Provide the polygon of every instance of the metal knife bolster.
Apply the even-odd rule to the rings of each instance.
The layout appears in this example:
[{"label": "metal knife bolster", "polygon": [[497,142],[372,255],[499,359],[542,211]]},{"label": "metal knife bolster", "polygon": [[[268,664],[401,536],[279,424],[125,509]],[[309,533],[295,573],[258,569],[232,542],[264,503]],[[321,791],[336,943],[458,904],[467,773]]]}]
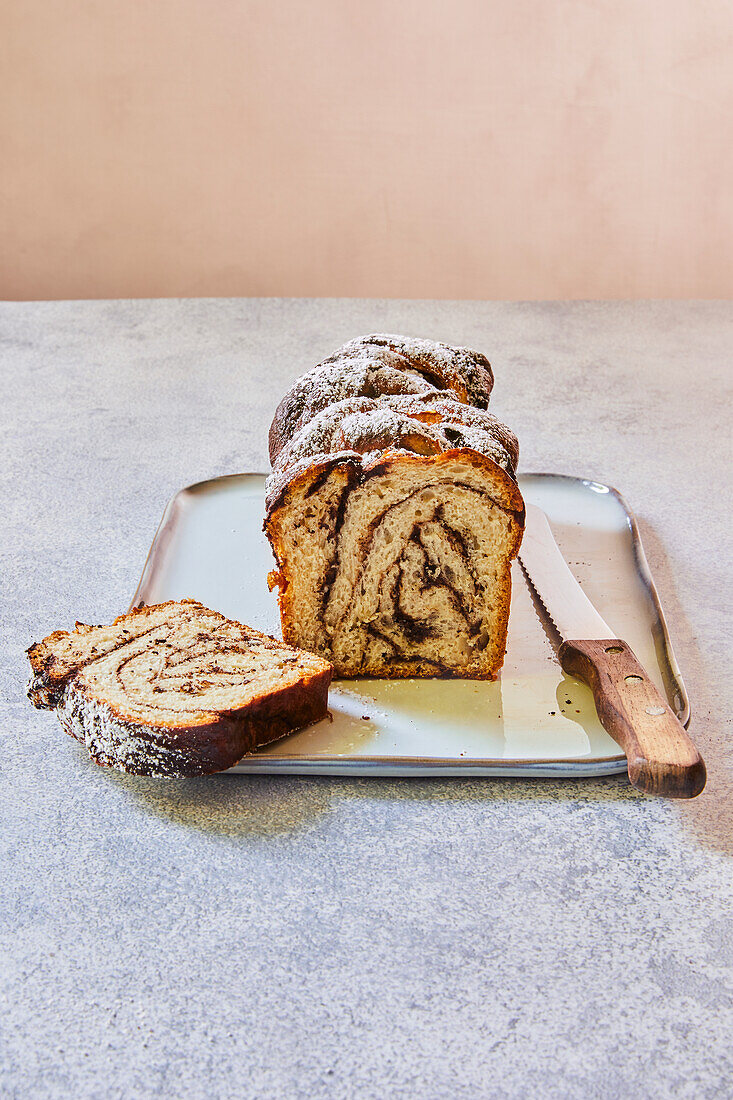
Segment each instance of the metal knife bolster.
[{"label": "metal knife bolster", "polygon": [[558,548],[544,512],[533,504],[527,504],[524,536],[519,552],[520,561],[534,589],[563,640],[578,639],[603,640],[616,638],[615,633],[597,611],[583,591]]}]

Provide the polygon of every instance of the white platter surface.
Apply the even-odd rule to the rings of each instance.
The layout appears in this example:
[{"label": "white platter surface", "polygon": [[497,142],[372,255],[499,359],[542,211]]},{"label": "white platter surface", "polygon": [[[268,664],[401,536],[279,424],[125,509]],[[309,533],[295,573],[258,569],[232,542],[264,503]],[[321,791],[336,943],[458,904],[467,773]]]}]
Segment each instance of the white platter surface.
[{"label": "white platter surface", "polygon": [[[519,564],[515,562],[507,654],[499,681],[492,683],[461,680],[380,680],[334,681],[329,698],[330,717],[244,759],[231,771],[242,773],[421,775],[587,776],[625,772],[626,758],[600,725],[589,688],[561,671],[556,654],[558,641],[534,601]],[[213,479],[182,490],[169,502],[152,546],[132,606],[192,596],[225,615],[279,637],[278,607],[265,582],[274,560],[262,530],[264,474],[243,474]],[[616,490],[592,481],[549,474],[525,474],[518,479],[525,499],[545,509],[559,546],[590,599],[615,632],[630,644],[683,723],[689,721],[689,706],[633,516]]]}]

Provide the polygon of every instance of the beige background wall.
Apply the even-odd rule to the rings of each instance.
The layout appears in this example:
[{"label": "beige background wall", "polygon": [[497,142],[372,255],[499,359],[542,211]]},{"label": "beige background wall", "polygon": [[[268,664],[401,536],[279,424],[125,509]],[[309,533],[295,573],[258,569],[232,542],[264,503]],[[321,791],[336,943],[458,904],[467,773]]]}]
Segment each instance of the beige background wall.
[{"label": "beige background wall", "polygon": [[732,296],[733,289],[733,4],[730,0],[101,0],[0,0],[0,297],[23,298],[213,295],[338,295],[532,298],[541,297]]}]

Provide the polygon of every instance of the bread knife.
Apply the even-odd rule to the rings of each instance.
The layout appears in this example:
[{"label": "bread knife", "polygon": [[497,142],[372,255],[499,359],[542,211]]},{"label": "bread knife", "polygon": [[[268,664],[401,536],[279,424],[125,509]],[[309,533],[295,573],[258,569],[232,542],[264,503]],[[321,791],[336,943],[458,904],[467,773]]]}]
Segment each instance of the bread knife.
[{"label": "bread knife", "polygon": [[626,642],[616,637],[585,594],[567,564],[555,540],[544,512],[536,506],[527,504],[525,530],[519,556],[523,569],[562,640],[558,655],[563,670],[584,680],[592,690],[600,722],[627,755],[629,781],[634,787],[648,794],[680,798],[693,798],[702,792],[706,781],[705,764],[681,723],[658,691]]}]

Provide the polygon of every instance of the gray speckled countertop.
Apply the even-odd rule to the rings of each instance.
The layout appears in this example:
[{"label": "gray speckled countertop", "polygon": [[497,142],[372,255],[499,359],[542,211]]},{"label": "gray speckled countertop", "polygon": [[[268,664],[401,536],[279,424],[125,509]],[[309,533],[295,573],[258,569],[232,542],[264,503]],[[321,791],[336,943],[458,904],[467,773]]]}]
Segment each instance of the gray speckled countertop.
[{"label": "gray speckled countertop", "polygon": [[[733,762],[730,749],[731,679],[730,494],[733,303],[534,303],[203,300],[0,304],[2,415],[2,893],[0,1093],[8,1097],[396,1097],[719,1098],[733,1091]],[[632,791],[623,777],[594,781],[404,781],[228,777],[173,782],[130,778],[92,766],[49,714],[34,712],[24,698],[25,646],[55,628],[109,619],[127,607],[165,502],[179,487],[210,476],[264,466],[266,429],[278,398],[293,378],[347,338],[372,330],[403,331],[485,349],[498,375],[492,407],[519,435],[523,467],[590,476],[619,486],[636,512],[693,704],[692,732],[708,762],[709,786],[693,803],[655,802]]]}]

